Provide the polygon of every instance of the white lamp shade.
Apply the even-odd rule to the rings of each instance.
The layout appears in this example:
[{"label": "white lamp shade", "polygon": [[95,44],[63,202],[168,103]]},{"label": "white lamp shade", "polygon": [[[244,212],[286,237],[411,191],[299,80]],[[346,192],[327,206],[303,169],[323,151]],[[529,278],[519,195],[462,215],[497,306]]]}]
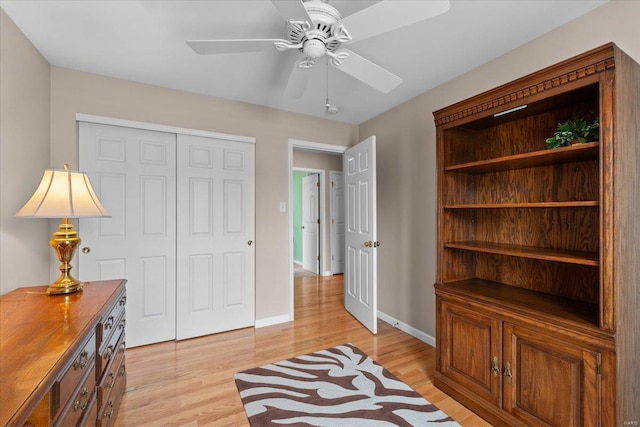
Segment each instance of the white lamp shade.
[{"label": "white lamp shade", "polygon": [[45,170],[40,184],[33,195],[15,216],[22,217],[63,218],[95,217],[106,217],[110,216],[97,197],[86,174],[82,172],[65,170],[51,170]]}]

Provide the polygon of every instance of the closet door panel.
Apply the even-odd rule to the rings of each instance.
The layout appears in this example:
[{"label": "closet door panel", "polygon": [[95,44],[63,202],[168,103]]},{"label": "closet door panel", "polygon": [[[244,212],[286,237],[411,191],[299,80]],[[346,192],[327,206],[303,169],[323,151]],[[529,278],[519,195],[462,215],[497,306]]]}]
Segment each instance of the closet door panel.
[{"label": "closet door panel", "polygon": [[177,197],[178,201],[177,250],[177,338],[182,339],[254,325],[254,231],[254,148],[252,144],[179,134],[177,146]]},{"label": "closet door panel", "polygon": [[79,122],[79,168],[87,172],[98,196],[112,218],[82,219],[79,223],[82,250],[78,251],[79,278],[86,281],[127,278],[128,282],[126,335],[128,347],[175,339],[175,258],[176,195],[175,166],[176,134],[91,123]]}]

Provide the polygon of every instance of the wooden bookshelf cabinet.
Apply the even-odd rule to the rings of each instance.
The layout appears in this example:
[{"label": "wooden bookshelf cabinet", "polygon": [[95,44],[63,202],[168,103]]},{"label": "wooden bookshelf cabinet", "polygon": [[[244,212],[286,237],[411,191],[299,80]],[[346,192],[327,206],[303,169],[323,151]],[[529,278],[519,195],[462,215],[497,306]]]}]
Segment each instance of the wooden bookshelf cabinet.
[{"label": "wooden bookshelf cabinet", "polygon": [[[613,44],[609,44],[435,112],[438,167],[438,232],[436,297],[438,353],[435,384],[493,423],[509,425],[618,425],[640,421],[640,368],[632,361],[640,351],[640,295],[640,252],[635,248],[640,238],[640,67]],[[600,140],[547,151],[544,140],[554,134],[557,125],[580,114],[588,119],[600,118]]]}]

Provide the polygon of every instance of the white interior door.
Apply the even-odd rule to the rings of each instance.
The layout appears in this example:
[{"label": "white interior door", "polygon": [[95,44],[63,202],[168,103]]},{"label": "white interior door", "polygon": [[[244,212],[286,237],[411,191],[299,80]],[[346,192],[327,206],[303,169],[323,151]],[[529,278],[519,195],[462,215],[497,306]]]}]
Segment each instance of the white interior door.
[{"label": "white interior door", "polygon": [[319,236],[318,230],[319,226],[319,174],[311,174],[303,178],[302,183],[303,192],[302,196],[302,236],[303,258],[303,269],[319,274],[318,240]]},{"label": "white interior door", "polygon": [[126,340],[129,347],[175,339],[175,236],[176,232],[175,161],[176,134],[81,122],[79,126],[79,168],[87,172],[98,196],[112,217],[97,219],[80,219],[79,226],[82,242],[77,265],[84,281],[127,278],[127,307]]},{"label": "white interior door", "polygon": [[345,176],[346,199],[345,208],[346,228],[345,232],[346,250],[346,265],[344,281],[345,287],[344,296],[346,309],[366,327],[374,333],[377,333],[377,258],[376,193],[376,151],[375,136],[372,136],[346,151],[343,157],[343,172]]},{"label": "white interior door", "polygon": [[345,216],[344,193],[344,179],[343,172],[330,171],[331,189],[331,222],[330,226],[331,232],[331,270],[332,274],[337,274],[344,273],[345,261]]},{"label": "white interior door", "polygon": [[254,186],[254,144],[229,141],[186,135],[178,135],[177,153],[177,278],[177,339],[184,339],[254,325],[255,318],[254,307],[254,266],[255,262],[254,247]]}]

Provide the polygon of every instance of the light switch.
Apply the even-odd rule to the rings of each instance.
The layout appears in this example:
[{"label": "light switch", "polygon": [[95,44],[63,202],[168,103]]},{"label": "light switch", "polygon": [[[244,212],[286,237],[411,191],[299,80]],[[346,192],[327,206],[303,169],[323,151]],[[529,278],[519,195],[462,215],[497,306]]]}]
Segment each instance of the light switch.
[{"label": "light switch", "polygon": [[285,213],[286,211],[286,202],[280,202],[279,207],[280,214],[281,213]]}]

